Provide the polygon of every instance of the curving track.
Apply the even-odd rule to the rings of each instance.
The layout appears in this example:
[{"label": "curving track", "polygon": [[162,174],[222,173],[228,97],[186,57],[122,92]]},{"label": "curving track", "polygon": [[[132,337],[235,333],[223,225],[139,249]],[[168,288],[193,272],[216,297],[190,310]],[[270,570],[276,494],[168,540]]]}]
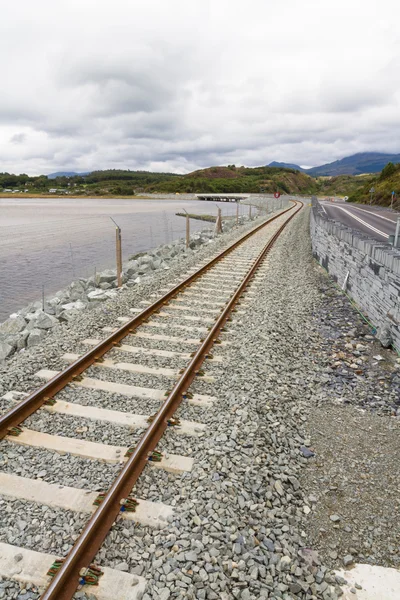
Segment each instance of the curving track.
[{"label": "curving track", "polygon": [[[247,293],[269,251],[287,224],[303,206],[297,201],[294,206],[257,227],[215,258],[207,263],[159,299],[144,308],[133,309],[135,316],[120,319],[125,323],[118,329],[113,330],[104,341],[86,340],[90,348],[83,356],[65,355],[65,360],[73,362],[63,372],[40,371],[37,376],[48,381],[30,395],[11,392],[6,395],[8,400],[19,400],[0,419],[0,436],[14,443],[59,452],[66,452],[94,460],[121,464],[122,468],[111,487],[95,500],[97,508],[67,556],[54,567],[50,582],[42,600],[66,600],[72,598],[78,586],[96,580],[100,576],[94,567],[88,569],[116,519],[120,515],[147,524],[151,523],[153,507],[130,496],[136,482],[146,465],[178,472],[190,470],[192,458],[157,453],[156,447],[167,427],[176,427],[176,434],[195,435],[204,427],[201,423],[177,420],[176,411],[183,401],[205,408],[217,399],[209,395],[191,394],[189,388],[196,377],[212,381],[201,368],[205,360],[219,360],[211,354],[212,346],[221,342],[219,338],[236,310],[242,296]],[[58,416],[67,415],[146,430],[130,449],[44,433],[20,425],[40,408]],[[150,417],[93,406],[83,406],[74,398],[72,402],[65,402],[56,396],[61,391],[77,392],[83,388],[121,394],[127,397],[163,401],[158,411]],[[0,473],[2,492],[9,496],[36,500],[48,490],[52,494],[56,486],[35,484],[17,476]],[[137,374],[172,381],[168,391],[118,383],[119,373]],[[187,365],[179,372],[171,368],[153,366],[158,357],[164,361],[178,358]],[[59,492],[54,502],[64,508],[67,494]],[[164,328],[174,331],[177,335],[163,335]],[[128,362],[131,356],[139,357],[140,363]],[[136,588],[138,594],[145,584],[143,579]],[[115,355],[124,357],[124,362],[115,362]],[[160,344],[167,345],[168,349],[160,349]]]}]

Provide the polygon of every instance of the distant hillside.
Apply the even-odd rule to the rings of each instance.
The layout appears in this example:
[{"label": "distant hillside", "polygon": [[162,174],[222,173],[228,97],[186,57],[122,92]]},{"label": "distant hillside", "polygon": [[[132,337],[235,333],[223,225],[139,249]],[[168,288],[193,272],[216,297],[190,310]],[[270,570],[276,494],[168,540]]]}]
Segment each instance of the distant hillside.
[{"label": "distant hillside", "polygon": [[371,177],[361,188],[350,195],[349,200],[351,202],[369,203],[371,198],[370,190],[374,187],[374,191],[372,195],[372,203],[375,204],[385,206],[389,206],[391,202],[391,194],[394,190],[396,199],[393,207],[400,210],[400,164],[394,164],[390,161],[378,176]]},{"label": "distant hillside", "polygon": [[369,174],[365,174],[356,176],[346,175],[341,175],[334,177],[322,177],[318,179],[319,186],[319,190],[318,194],[321,196],[350,196],[362,189],[373,180],[374,176]]},{"label": "distant hillside", "polygon": [[355,175],[367,173],[376,173],[381,171],[388,162],[400,163],[400,154],[387,154],[381,153],[367,152],[365,153],[358,153],[353,155],[331,163],[305,170],[306,173],[313,176],[324,176],[351,175]]},{"label": "distant hillside", "polygon": [[[309,195],[314,194],[334,196],[351,196],[358,199],[365,196],[364,189],[376,177],[372,175],[363,175],[353,176],[349,175],[313,177],[303,170],[268,165],[252,168],[229,166],[215,166],[195,171],[185,175],[144,171],[114,170],[93,171],[87,174],[74,175],[70,172],[63,172],[63,176],[54,173],[49,176],[30,177],[25,174],[15,175],[7,173],[0,173],[0,194],[5,189],[16,190],[20,189],[39,195],[50,193],[50,189],[57,189],[59,193],[90,197],[128,197],[155,192],[176,193],[273,193],[278,191],[284,194],[300,194]],[[393,182],[393,189],[400,190],[400,186]]]},{"label": "distant hillside", "polygon": [[274,161],[267,166],[271,167],[296,169],[314,177],[326,176],[355,175],[377,173],[381,171],[388,162],[400,163],[400,154],[391,154],[372,152],[366,152],[364,153],[358,153],[330,163],[306,169],[294,164]]},{"label": "distant hillside", "polygon": [[46,175],[48,179],[55,179],[58,177],[67,177],[82,176],[87,175],[90,173],[88,172],[83,173],[71,172],[67,172],[63,171],[61,172],[57,172]]},{"label": "distant hillside", "polygon": [[295,164],[280,162],[273,161],[268,165],[269,167],[284,168],[288,168],[297,170],[302,171],[306,171],[303,168]]},{"label": "distant hillside", "polygon": [[200,170],[172,179],[161,181],[146,188],[146,191],[153,191],[189,193],[203,192],[216,193],[242,192],[253,193],[272,193],[276,191],[283,193],[311,193],[317,191],[317,182],[312,178],[293,169],[283,169],[266,166],[252,168],[231,166],[225,167],[217,166]]}]

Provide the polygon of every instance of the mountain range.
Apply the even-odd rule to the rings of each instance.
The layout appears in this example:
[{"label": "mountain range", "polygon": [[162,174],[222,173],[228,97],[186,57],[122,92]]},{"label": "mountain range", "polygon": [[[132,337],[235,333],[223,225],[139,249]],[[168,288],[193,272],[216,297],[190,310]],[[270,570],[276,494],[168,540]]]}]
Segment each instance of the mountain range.
[{"label": "mountain range", "polygon": [[54,179],[58,177],[71,177],[88,175],[90,172],[81,173],[65,171],[60,171],[62,172],[57,172],[46,175],[48,179]]},{"label": "mountain range", "polygon": [[275,162],[270,163],[268,166],[275,167],[296,169],[314,177],[323,176],[356,175],[380,172],[388,162],[396,163],[400,163],[400,154],[392,154],[372,152],[367,152],[363,153],[358,153],[330,163],[307,169],[291,163]]},{"label": "mountain range", "polygon": [[[367,152],[363,153],[358,153],[330,163],[306,169],[292,163],[279,162],[273,161],[267,167],[284,168],[288,168],[300,171],[314,177],[325,176],[352,175],[356,175],[380,172],[388,162],[396,163],[400,163],[400,154],[395,154],[372,152]],[[83,172],[79,173],[75,172],[61,171],[47,175],[48,179],[54,179],[58,177],[64,177],[85,176],[91,172]]]}]

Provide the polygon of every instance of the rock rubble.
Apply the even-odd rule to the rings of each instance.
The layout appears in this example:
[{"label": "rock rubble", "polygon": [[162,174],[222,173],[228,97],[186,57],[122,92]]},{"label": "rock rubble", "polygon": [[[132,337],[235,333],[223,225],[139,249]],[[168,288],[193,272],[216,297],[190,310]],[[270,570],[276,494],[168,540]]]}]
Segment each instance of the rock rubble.
[{"label": "rock rubble", "polygon": [[[17,352],[37,345],[45,340],[48,332],[69,321],[78,315],[80,311],[90,310],[111,299],[117,298],[119,292],[127,287],[133,287],[151,278],[154,272],[160,270],[169,270],[171,265],[197,251],[201,246],[214,242],[214,233],[212,229],[206,229],[192,235],[188,250],[183,239],[177,240],[169,244],[163,245],[147,253],[141,253],[130,257],[123,266],[122,281],[123,285],[122,289],[117,289],[117,275],[115,269],[107,269],[87,279],[81,278],[73,282],[66,288],[56,293],[54,297],[47,298],[44,303],[36,301],[24,308],[13,314],[4,322],[0,324],[0,363]],[[235,225],[234,221],[226,221],[224,225],[224,234],[230,233]],[[242,216],[239,225],[245,225],[249,223],[248,217]]]},{"label": "rock rubble", "polygon": [[[355,312],[316,265],[310,252],[307,209],[303,209],[275,245],[262,271],[266,276],[243,301],[243,305],[221,337],[231,344],[218,347],[214,353],[224,357],[223,365],[208,359],[205,371],[216,379],[213,384],[196,379],[191,391],[215,396],[219,400],[207,409],[182,404],[177,416],[207,424],[204,434],[196,438],[177,435],[169,429],[160,443],[161,451],[194,457],[194,470],[181,476],[146,468],[133,492],[138,498],[170,504],[175,510],[167,527],[156,530],[120,520],[112,529],[96,559],[101,564],[147,577],[149,583],[143,599],[212,600],[338,600],[345,580],[330,569],[360,558],[362,537],[371,545],[370,556],[379,556],[383,565],[397,552],[383,554],[380,544],[389,528],[390,501],[395,502],[396,480],[391,477],[396,459],[378,463],[380,433],[375,420],[385,418],[394,428],[398,421],[392,390],[397,363],[389,351],[378,349],[369,329],[362,327]],[[4,387],[29,391],[37,383],[32,374],[39,368],[60,366],[61,351],[76,351],[82,337],[99,334],[103,325],[112,325],[119,316],[166,285],[162,269],[149,285],[133,286],[115,299],[110,299],[73,321],[73,330],[67,322],[61,335],[45,348],[38,344],[35,355],[26,353],[12,357]],[[1,443],[0,469],[45,481],[100,491],[110,484],[118,469],[113,465],[100,465],[96,462],[16,446],[10,442]],[[324,504],[342,489],[340,468],[320,458],[335,452],[335,432],[340,419],[357,427],[357,444],[366,444],[363,454],[371,475],[381,469],[389,502],[377,500],[375,507],[381,509],[379,531],[372,531],[362,490],[364,470],[360,457],[349,456],[343,473],[358,477],[359,491],[358,503],[348,503],[361,517],[361,526],[356,531],[349,521],[354,512],[346,512],[346,505]],[[24,518],[11,515],[13,502],[3,500],[0,539],[7,540],[7,530],[14,539],[42,551],[63,552],[81,529],[80,515],[50,509],[50,522],[40,517],[37,506],[21,502]],[[61,399],[148,414],[153,410],[150,402],[82,389],[77,396],[68,388],[59,395]],[[96,429],[85,422],[86,431],[74,419],[64,423],[40,414],[31,418],[31,425],[43,430],[96,439]],[[99,427],[97,439],[126,442],[127,431],[116,426],[109,429]],[[137,362],[154,366],[181,366],[181,362],[143,356]],[[131,337],[131,344],[168,349],[164,342],[153,343]],[[135,380],[144,386],[155,380],[141,374]],[[377,448],[369,462],[368,441],[372,439]],[[113,358],[131,360],[119,349],[114,351]],[[346,411],[357,411],[358,421],[349,421]],[[368,377],[369,367],[378,369],[376,377]],[[336,454],[346,454],[348,446],[344,444]],[[130,382],[131,373],[121,378]],[[380,399],[374,397],[379,385]],[[363,421],[366,413],[373,421]],[[206,255],[203,247],[197,257]],[[12,583],[12,593],[19,591]]]}]

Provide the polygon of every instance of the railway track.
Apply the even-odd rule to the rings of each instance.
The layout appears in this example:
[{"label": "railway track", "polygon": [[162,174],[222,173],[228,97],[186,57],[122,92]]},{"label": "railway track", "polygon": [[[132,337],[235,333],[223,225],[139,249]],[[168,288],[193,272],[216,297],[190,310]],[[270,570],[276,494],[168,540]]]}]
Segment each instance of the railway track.
[{"label": "railway track", "polygon": [[[201,436],[206,426],[199,421],[179,419],[178,414],[181,404],[204,411],[219,399],[208,393],[191,393],[192,382],[201,381],[203,386],[214,383],[204,364],[223,365],[223,357],[213,349],[229,343],[228,323],[236,311],[246,309],[241,300],[251,293],[250,286],[257,285],[266,256],[287,224],[303,206],[297,202],[293,206],[254,229],[159,298],[132,309],[132,315],[120,318],[119,327],[107,328],[105,340],[84,340],[87,350],[83,355],[67,354],[62,358],[70,365],[60,372],[44,370],[38,372],[37,377],[46,383],[29,395],[12,389],[3,398],[11,406],[0,418],[0,435],[7,443],[26,446],[32,454],[36,450],[69,455],[117,466],[118,473],[111,485],[101,492],[61,486],[7,472],[0,472],[1,495],[7,497],[92,515],[70,550],[64,557],[55,557],[0,542],[0,575],[48,587],[40,598],[44,600],[71,600],[79,585],[103,599],[115,598],[115,587],[119,589],[119,597],[131,600],[141,597],[147,579],[93,565],[93,561],[116,520],[121,518],[152,526],[164,526],[172,512],[171,507],[132,497],[132,490],[145,467],[180,473],[191,470],[194,458],[156,450],[167,428],[176,435]],[[81,423],[93,423],[113,442],[112,428],[126,428],[128,444],[101,443],[81,438],[80,434],[89,428]],[[78,424],[74,436],[65,435],[64,418]],[[130,412],[139,403],[149,414]],[[20,557],[17,570],[15,564],[16,549]],[[117,407],[115,398],[123,399],[123,405]]]}]

